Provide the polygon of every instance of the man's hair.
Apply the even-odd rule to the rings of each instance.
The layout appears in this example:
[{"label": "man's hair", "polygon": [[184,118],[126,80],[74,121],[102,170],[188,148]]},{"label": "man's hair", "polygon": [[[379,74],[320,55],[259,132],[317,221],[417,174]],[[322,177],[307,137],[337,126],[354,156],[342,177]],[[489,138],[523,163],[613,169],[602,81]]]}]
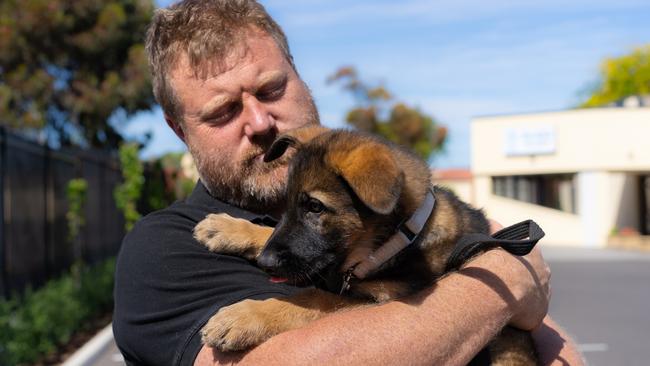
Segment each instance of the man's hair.
[{"label": "man's hair", "polygon": [[221,64],[232,51],[243,43],[252,30],[262,31],[272,38],[291,66],[295,68],[286,37],[279,25],[271,18],[262,5],[253,0],[186,0],[173,5],[169,8],[156,10],[148,30],[146,40],[146,48],[153,80],[153,89],[156,99],[167,115],[177,122],[182,122],[182,106],[170,84],[169,76],[182,54],[186,54],[194,74],[204,77],[214,63]]}]

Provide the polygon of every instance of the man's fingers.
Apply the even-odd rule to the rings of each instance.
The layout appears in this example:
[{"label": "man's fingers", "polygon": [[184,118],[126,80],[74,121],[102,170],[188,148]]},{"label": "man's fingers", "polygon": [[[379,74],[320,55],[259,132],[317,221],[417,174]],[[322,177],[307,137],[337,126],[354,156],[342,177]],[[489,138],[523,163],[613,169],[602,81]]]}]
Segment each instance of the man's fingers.
[{"label": "man's fingers", "polygon": [[488,219],[490,227],[490,233],[493,234],[498,231],[502,229],[503,229],[503,225],[496,221],[491,219]]},{"label": "man's fingers", "polygon": [[[542,321],[548,310],[551,295],[550,286],[550,279],[551,273],[550,268],[544,259],[540,249],[535,246],[530,253],[522,257],[514,257],[504,252],[505,258],[514,259],[514,261],[510,261],[514,275],[512,279],[516,281],[518,289],[519,301],[515,314],[511,320],[511,324],[518,328],[530,330],[536,328]],[[502,224],[492,219],[488,219],[491,235],[504,228]]]}]

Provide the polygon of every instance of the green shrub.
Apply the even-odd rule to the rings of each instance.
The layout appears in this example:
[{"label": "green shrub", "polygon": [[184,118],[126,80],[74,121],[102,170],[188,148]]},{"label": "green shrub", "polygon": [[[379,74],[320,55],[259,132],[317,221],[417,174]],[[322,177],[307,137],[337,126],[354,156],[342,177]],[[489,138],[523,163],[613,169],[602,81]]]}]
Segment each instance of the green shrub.
[{"label": "green shrub", "polygon": [[83,212],[83,208],[86,200],[88,185],[86,180],[82,178],[77,178],[69,181],[66,188],[66,195],[68,202],[68,211],[66,214],[66,218],[68,225],[68,240],[74,251],[75,259],[80,260],[82,259],[81,248],[81,244],[79,240],[79,234],[85,224],[85,218]]},{"label": "green shrub", "polygon": [[125,222],[126,231],[130,231],[134,224],[141,216],[137,209],[137,202],[141,195],[144,182],[143,169],[143,165],[138,156],[139,148],[137,144],[133,143],[127,143],[121,145],[119,149],[120,165],[124,180],[122,184],[117,187],[114,192],[114,197],[117,207],[123,211]]},{"label": "green shrub", "polygon": [[66,215],[68,226],[68,235],[70,240],[76,239],[81,229],[85,224],[85,219],[83,213],[83,207],[86,200],[87,190],[88,185],[86,180],[82,178],[77,178],[69,181],[67,185],[66,194],[69,206],[69,209]]},{"label": "green shrub", "polygon": [[110,259],[92,267],[73,266],[70,271],[59,278],[50,281],[37,290],[28,290],[25,294],[6,300],[0,300],[0,365],[32,363],[56,350],[59,345],[66,343],[75,332],[83,330],[86,323],[93,318],[111,309],[113,302],[112,291],[115,260]]}]

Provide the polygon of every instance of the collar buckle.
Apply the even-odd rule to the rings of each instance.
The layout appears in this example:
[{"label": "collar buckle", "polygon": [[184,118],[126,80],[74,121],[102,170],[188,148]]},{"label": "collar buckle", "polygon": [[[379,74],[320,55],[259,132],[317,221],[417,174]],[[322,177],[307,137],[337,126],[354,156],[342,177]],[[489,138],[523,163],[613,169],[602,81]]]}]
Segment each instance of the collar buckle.
[{"label": "collar buckle", "polygon": [[354,273],[355,268],[357,265],[355,263],[355,265],[349,268],[346,272],[343,277],[343,282],[340,290],[339,295],[342,295],[349,290],[351,286],[350,283],[354,275],[353,271]]}]

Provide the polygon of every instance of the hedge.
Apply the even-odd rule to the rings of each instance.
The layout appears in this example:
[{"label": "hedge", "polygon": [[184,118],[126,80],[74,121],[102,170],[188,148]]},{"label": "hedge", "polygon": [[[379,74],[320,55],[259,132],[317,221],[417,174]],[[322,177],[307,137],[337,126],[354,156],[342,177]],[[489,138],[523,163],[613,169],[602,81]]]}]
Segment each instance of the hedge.
[{"label": "hedge", "polygon": [[58,278],[50,281],[37,290],[27,290],[24,294],[15,296],[7,300],[0,300],[0,365],[11,365],[32,363],[55,351],[58,347],[68,342],[74,333],[83,329],[89,320],[112,309],[115,259],[112,258],[92,267],[85,267],[78,264],[73,266],[70,271]]}]

